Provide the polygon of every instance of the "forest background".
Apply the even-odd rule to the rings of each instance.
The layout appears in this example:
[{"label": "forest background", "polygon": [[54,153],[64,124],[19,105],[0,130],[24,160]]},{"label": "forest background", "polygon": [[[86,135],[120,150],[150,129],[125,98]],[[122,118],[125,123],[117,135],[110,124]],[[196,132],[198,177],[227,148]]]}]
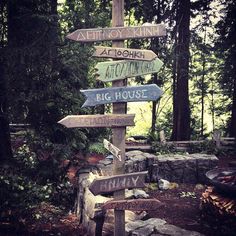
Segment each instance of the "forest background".
[{"label": "forest background", "polygon": [[[98,60],[92,57],[94,43],[85,44],[71,41],[64,38],[68,33],[81,28],[111,27],[111,1],[105,0],[100,1],[90,0],[67,0],[63,1],[51,0],[1,0],[0,5],[0,149],[1,171],[0,177],[2,212],[14,207],[31,208],[36,204],[45,200],[69,207],[73,197],[73,193],[66,174],[72,163],[83,163],[85,154],[93,149],[92,144],[100,141],[111,132],[106,129],[67,129],[56,123],[68,114],[99,114],[112,112],[110,105],[91,108],[81,108],[85,99],[79,89],[94,88],[110,86],[94,79],[94,68]],[[167,37],[159,38],[129,40],[125,42],[127,48],[152,49],[165,64],[159,73],[144,77],[140,76],[128,81],[128,85],[155,83],[165,92],[159,101],[139,104],[132,103],[128,104],[128,113],[140,113],[136,117],[136,126],[128,131],[128,135],[145,135],[154,140],[158,140],[159,131],[163,130],[169,140],[196,140],[209,138],[215,130],[220,130],[224,136],[236,137],[236,3],[232,0],[195,0],[142,0],[134,1],[126,0],[125,5],[125,26],[135,26],[147,23],[165,23],[167,30]],[[18,132],[13,137],[10,133],[10,126],[10,124],[30,124],[30,130]],[[102,45],[111,46],[111,42],[103,42]]]}]

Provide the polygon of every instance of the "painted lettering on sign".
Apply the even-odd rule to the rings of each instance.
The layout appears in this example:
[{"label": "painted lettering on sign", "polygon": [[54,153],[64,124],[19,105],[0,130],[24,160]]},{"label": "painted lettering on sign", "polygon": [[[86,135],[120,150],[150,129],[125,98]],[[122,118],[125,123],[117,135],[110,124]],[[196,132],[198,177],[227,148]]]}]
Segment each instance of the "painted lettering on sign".
[{"label": "painted lettering on sign", "polygon": [[115,200],[109,201],[103,204],[102,207],[103,209],[107,209],[124,210],[132,210],[136,211],[145,210],[156,210],[164,205],[163,203],[156,199],[133,199],[131,200]]},{"label": "painted lettering on sign", "polygon": [[103,177],[95,179],[90,186],[89,189],[94,195],[96,195],[104,193],[108,193],[128,188],[142,188],[146,186],[145,183],[145,178],[148,172],[146,171],[144,172],[139,172],[127,174],[110,176],[108,177]]},{"label": "painted lettering on sign", "polygon": [[166,34],[166,30],[164,25],[162,24],[155,24],[147,26],[123,27],[100,28],[88,29],[79,29],[73,32],[66,37],[68,38],[76,41],[87,42],[101,41],[110,40],[124,39],[137,38],[145,38],[152,37],[165,36]]},{"label": "painted lettering on sign", "polygon": [[59,123],[67,127],[67,128],[84,127],[116,127],[133,126],[134,124],[134,116],[136,115],[130,114],[114,114],[110,115],[71,115],[67,116],[58,122]]},{"label": "painted lettering on sign", "polygon": [[155,60],[151,61],[137,61],[127,60],[108,62],[102,62],[97,64],[95,68],[97,69],[96,75],[97,74],[98,75],[98,79],[105,82],[123,79],[136,76],[149,74],[153,73],[157,73],[160,69],[162,67],[163,63],[160,59],[156,58]]},{"label": "painted lettering on sign", "polygon": [[126,102],[148,101],[154,101],[160,98],[160,97],[163,93],[163,91],[155,84],[152,84],[148,85],[137,86],[127,87],[117,87],[107,88],[95,89],[81,90],[81,91],[86,97],[87,98],[85,102],[82,107],[93,106],[109,103]]},{"label": "painted lettering on sign", "polygon": [[95,50],[96,49],[93,55],[95,57],[113,58],[120,59],[139,60],[145,60],[150,61],[157,57],[157,56],[153,51],[149,50],[132,49],[128,48],[115,48],[111,47],[95,46]]}]

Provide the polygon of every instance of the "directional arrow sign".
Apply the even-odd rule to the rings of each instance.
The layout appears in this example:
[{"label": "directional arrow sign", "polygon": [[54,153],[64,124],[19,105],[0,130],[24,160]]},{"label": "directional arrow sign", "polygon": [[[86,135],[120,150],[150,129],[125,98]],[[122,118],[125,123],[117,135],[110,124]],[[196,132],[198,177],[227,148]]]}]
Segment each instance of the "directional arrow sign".
[{"label": "directional arrow sign", "polygon": [[76,41],[85,42],[94,42],[98,41],[115,40],[127,39],[138,38],[148,38],[152,37],[165,36],[166,34],[166,30],[164,25],[162,24],[150,24],[152,25],[129,27],[119,27],[103,28],[83,29],[79,29],[73,32],[66,37],[68,38]]},{"label": "directional arrow sign", "polygon": [[68,128],[74,128],[79,127],[83,128],[88,127],[119,127],[130,126],[134,126],[134,114],[112,114],[110,115],[69,115],[64,118],[58,122]]},{"label": "directional arrow sign", "polygon": [[105,148],[110,152],[121,161],[121,150],[119,149],[107,140],[105,138],[103,142]]},{"label": "directional arrow sign", "polygon": [[154,199],[133,199],[131,200],[115,200],[109,201],[103,204],[102,207],[103,209],[107,209],[124,210],[130,210],[137,211],[148,210],[150,211],[160,209],[164,204],[159,201],[160,200]]},{"label": "directional arrow sign", "polygon": [[110,103],[127,102],[148,101],[154,101],[158,99],[163,93],[163,91],[155,84],[151,84],[149,85],[138,86],[126,87],[118,87],[106,88],[96,89],[80,90],[86,97],[87,98],[85,102],[82,107],[96,106],[97,105]]},{"label": "directional arrow sign", "polygon": [[91,184],[89,188],[90,191],[95,195],[106,193],[110,193],[116,191],[128,188],[141,188],[146,187],[145,182],[145,177],[148,173],[149,172],[145,171],[143,172],[139,172],[127,174],[110,176],[108,177],[101,177],[94,180]]},{"label": "directional arrow sign", "polygon": [[143,61],[123,60],[107,62],[102,62],[97,64],[95,68],[98,70],[96,73],[98,76],[97,80],[98,79],[104,82],[106,82],[118,80],[136,76],[149,74],[156,73],[159,71],[163,64],[163,63],[160,59],[156,58],[155,60],[151,61]]},{"label": "directional arrow sign", "polygon": [[126,48],[117,48],[111,47],[95,46],[95,50],[96,49],[93,55],[95,57],[109,58],[122,59],[137,60],[141,60],[150,61],[156,58],[157,56],[153,51],[149,50],[132,49]]}]

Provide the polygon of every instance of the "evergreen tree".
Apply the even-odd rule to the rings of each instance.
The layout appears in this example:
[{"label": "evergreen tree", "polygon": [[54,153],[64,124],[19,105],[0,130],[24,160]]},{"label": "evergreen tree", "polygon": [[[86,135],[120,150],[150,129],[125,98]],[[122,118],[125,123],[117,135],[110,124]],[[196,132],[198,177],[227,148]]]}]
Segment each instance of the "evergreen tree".
[{"label": "evergreen tree", "polygon": [[223,67],[221,80],[220,81],[222,88],[232,101],[232,102],[229,108],[231,111],[231,117],[228,128],[228,132],[230,136],[236,137],[236,40],[235,42],[236,34],[236,2],[232,0],[228,1],[222,1],[225,7],[222,9],[223,17],[222,19],[217,25],[219,37],[216,45],[219,51],[220,55],[224,57],[225,62]]},{"label": "evergreen tree", "polygon": [[12,154],[10,136],[9,120],[8,115],[8,109],[7,84],[8,84],[5,72],[6,65],[5,63],[6,59],[5,54],[6,56],[6,52],[7,40],[6,42],[7,34],[7,23],[6,25],[7,17],[7,1],[1,1],[0,4],[0,141],[1,139],[0,146],[0,161],[4,161],[8,160],[12,158]]}]

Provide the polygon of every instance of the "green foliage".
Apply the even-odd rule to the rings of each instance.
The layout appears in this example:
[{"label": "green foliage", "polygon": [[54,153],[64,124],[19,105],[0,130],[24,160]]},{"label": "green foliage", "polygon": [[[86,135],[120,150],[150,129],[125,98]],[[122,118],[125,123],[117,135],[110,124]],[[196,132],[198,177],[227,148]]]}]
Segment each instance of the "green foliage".
[{"label": "green foliage", "polygon": [[219,154],[220,150],[217,148],[214,140],[204,140],[204,141],[197,143],[190,143],[189,146],[189,150],[188,148],[189,153],[200,153],[215,154]]},{"label": "green foliage", "polygon": [[90,144],[88,148],[88,152],[91,153],[101,154],[103,155],[108,154],[108,152],[105,148],[103,144],[104,143],[97,142],[95,143]]},{"label": "green foliage", "polygon": [[174,144],[165,143],[157,142],[152,142],[152,149],[156,152],[154,153],[161,154],[165,154],[176,153],[177,151],[175,146],[174,145]]}]

